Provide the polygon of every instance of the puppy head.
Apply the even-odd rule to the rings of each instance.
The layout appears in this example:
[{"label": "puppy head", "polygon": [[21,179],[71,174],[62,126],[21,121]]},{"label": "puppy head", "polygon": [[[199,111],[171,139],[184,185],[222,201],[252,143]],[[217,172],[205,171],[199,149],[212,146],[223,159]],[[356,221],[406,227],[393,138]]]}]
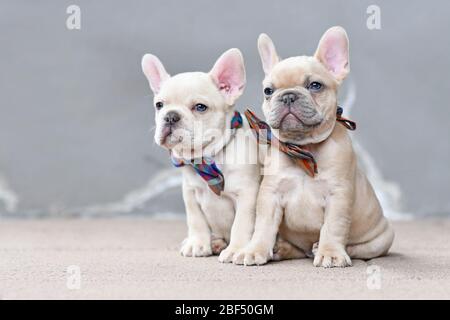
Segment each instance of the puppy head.
[{"label": "puppy head", "polygon": [[176,156],[186,158],[195,158],[204,154],[207,147],[213,150],[215,145],[219,144],[229,126],[229,121],[234,111],[234,103],[244,90],[245,82],[245,71],[242,55],[238,49],[229,49],[219,58],[209,73],[197,72],[191,72],[178,74],[172,77],[168,74],[159,59],[155,55],[147,54],[142,58],[142,69],[149,82],[151,88],[154,94],[155,119],[156,123],[155,138],[156,143],[161,146],[173,151]]},{"label": "puppy head", "polygon": [[347,35],[344,29],[340,27],[331,27],[322,37],[314,56],[303,56],[293,57],[282,60],[278,57],[275,47],[271,39],[265,34],[261,34],[258,40],[258,47],[265,75],[263,86],[265,100],[263,106],[263,111],[269,125],[274,129],[281,140],[299,144],[317,143],[327,138],[333,129],[336,120],[337,92],[339,86],[349,71],[349,47]]}]

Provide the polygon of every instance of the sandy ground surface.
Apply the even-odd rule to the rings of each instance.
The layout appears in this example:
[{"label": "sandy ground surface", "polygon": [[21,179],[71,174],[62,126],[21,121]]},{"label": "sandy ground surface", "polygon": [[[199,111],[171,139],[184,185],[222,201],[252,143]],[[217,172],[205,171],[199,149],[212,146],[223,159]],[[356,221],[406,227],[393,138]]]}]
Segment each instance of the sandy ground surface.
[{"label": "sandy ground surface", "polygon": [[[121,218],[117,219],[73,220],[3,220],[0,224],[0,299],[100,299],[104,298],[121,299],[346,299],[407,299],[450,298],[450,220],[424,220],[394,223],[397,236],[392,252],[389,256],[365,262],[355,259],[353,268],[331,269],[314,268],[310,259],[278,262],[259,267],[246,267],[218,263],[217,257],[201,258],[183,258],[178,253],[178,247],[186,232],[185,221],[161,221],[144,218]],[[80,270],[80,288],[76,290],[77,280],[68,270]],[[367,274],[371,270],[379,270],[380,277]]]}]

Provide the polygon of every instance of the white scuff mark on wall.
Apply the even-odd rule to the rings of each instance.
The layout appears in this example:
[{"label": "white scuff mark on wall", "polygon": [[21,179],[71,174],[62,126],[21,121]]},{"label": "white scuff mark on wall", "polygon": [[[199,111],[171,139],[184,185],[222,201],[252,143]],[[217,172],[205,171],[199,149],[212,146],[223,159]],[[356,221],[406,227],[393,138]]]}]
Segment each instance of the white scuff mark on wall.
[{"label": "white scuff mark on wall", "polygon": [[17,194],[10,188],[5,178],[0,175],[0,200],[4,205],[6,211],[12,213],[16,211],[19,202],[19,198]]},{"label": "white scuff mark on wall", "polygon": [[153,218],[159,220],[185,220],[187,216],[179,212],[165,211],[167,212],[158,212],[153,214],[152,217]]},{"label": "white scuff mark on wall", "polygon": [[[385,216],[391,219],[399,220],[400,219],[408,219],[412,216],[402,211],[402,193],[400,187],[397,183],[385,179],[375,160],[365,148],[359,143],[354,135],[352,135],[354,149],[362,166],[364,171],[375,190],[375,191],[383,209]],[[348,87],[346,96],[341,106],[344,108],[344,113],[350,115],[356,99],[356,84],[350,79],[348,82]]]},{"label": "white scuff mark on wall", "polygon": [[83,215],[89,216],[94,215],[112,214],[131,213],[139,209],[143,208],[146,203],[170,189],[181,186],[182,180],[181,172],[174,168],[162,170],[150,179],[145,186],[128,192],[120,201],[103,204],[93,205],[76,211],[80,212]]}]

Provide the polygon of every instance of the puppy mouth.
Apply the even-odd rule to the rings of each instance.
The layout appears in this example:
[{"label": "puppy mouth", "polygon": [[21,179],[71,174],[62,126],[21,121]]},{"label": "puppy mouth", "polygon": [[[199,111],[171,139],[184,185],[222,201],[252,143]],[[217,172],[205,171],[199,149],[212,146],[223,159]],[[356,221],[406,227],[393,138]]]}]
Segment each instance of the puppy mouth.
[{"label": "puppy mouth", "polygon": [[172,134],[173,130],[172,126],[164,126],[161,132],[160,141],[160,143],[161,145],[165,145],[168,137]]},{"label": "puppy mouth", "polygon": [[204,137],[200,136],[194,137],[194,132],[186,128],[180,128],[180,126],[168,125],[163,125],[160,129],[157,138],[157,144],[167,149],[171,150],[177,148],[181,148],[189,156],[197,155],[197,156],[210,148],[214,148],[215,144],[218,140],[216,136],[212,136]]},{"label": "puppy mouth", "polygon": [[281,124],[286,120],[290,120],[289,121],[295,120],[299,122],[303,122],[299,117],[290,111],[288,111],[281,117],[280,121],[280,125]]},{"label": "puppy mouth", "polygon": [[277,122],[279,123],[278,127],[283,127],[285,123],[287,127],[290,127],[289,123],[290,124],[295,123],[300,124],[303,128],[308,129],[312,129],[319,126],[322,122],[322,118],[316,119],[311,119],[313,118],[317,118],[317,116],[310,117],[306,116],[304,120],[302,117],[295,114],[290,108],[285,110],[279,119],[281,119]]},{"label": "puppy mouth", "polygon": [[171,149],[177,145],[179,143],[183,141],[183,137],[184,136],[175,134],[176,128],[173,126],[165,126],[161,129],[161,133],[159,137],[159,145],[165,147],[169,149]]}]

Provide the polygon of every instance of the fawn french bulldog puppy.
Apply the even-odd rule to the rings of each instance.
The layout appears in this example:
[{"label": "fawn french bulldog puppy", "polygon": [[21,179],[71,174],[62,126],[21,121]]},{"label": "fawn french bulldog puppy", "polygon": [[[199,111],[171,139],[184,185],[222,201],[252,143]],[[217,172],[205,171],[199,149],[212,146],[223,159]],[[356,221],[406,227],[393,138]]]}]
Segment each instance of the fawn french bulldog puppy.
[{"label": "fawn french bulldog puppy", "polygon": [[[253,232],[256,201],[260,180],[259,166],[256,161],[249,163],[245,156],[252,157],[251,152],[257,152],[255,141],[246,138],[245,128],[249,126],[234,109],[235,102],[243,92],[246,80],[243,59],[239,49],[230,49],[219,58],[209,73],[197,72],[180,73],[174,76],[169,75],[160,61],[156,56],[147,53],[142,60],[142,68],[154,94],[155,116],[156,125],[155,140],[157,144],[169,150],[174,164],[182,168],[183,178],[182,188],[187,217],[188,237],[183,241],[180,253],[184,256],[200,257],[220,253],[219,262],[231,262],[235,253],[248,243]],[[253,148],[248,143],[255,144]]]},{"label": "fawn french bulldog puppy", "polygon": [[[265,74],[263,83],[265,99],[263,105],[263,110],[266,120],[277,140],[287,148],[298,150],[303,156],[296,161],[272,143],[272,153],[266,156],[265,163],[269,162],[275,153],[280,158],[275,174],[264,175],[258,196],[255,232],[249,245],[235,256],[234,263],[247,265],[264,264],[273,257],[273,248],[278,234],[282,251],[290,251],[289,258],[299,258],[314,255],[313,266],[332,267],[351,266],[351,258],[370,259],[387,253],[393,241],[394,232],[387,220],[371,185],[362,171],[358,168],[357,161],[346,127],[339,120],[351,121],[340,117],[337,105],[337,91],[349,71],[349,46],[346,31],[340,27],[333,27],[323,35],[314,56],[302,56],[280,59],[270,38],[264,34],[259,37],[258,46]],[[309,167],[302,165],[301,161],[309,163]],[[308,160],[310,154],[314,158]]]}]

